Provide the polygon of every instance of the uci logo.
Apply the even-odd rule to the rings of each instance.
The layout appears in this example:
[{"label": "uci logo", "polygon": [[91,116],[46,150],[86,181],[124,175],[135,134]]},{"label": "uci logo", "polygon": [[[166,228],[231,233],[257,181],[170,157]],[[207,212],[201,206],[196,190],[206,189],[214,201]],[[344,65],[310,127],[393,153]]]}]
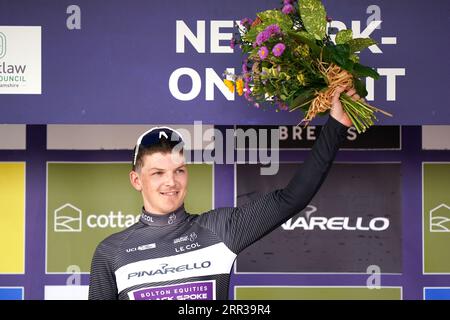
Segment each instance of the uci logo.
[{"label": "uci logo", "polygon": [[152,244],[139,245],[141,246],[126,249],[127,254],[128,253],[132,252],[148,250],[148,249],[152,249],[156,248],[156,243],[150,243]]}]

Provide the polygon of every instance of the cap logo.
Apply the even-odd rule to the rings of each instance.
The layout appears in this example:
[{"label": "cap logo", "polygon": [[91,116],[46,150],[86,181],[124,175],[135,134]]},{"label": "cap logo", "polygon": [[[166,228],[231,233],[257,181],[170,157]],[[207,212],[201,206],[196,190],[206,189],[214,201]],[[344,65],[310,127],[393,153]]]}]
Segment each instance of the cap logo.
[{"label": "cap logo", "polygon": [[159,138],[160,140],[163,135],[167,140],[168,138],[167,134],[163,131],[160,131],[159,134]]}]

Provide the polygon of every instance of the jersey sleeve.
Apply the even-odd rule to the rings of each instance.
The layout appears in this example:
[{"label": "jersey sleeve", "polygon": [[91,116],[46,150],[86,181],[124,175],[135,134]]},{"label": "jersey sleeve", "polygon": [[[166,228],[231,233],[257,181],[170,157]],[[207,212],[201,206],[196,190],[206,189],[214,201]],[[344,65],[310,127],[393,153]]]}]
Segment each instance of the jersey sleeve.
[{"label": "jersey sleeve", "polygon": [[110,261],[114,256],[114,251],[112,247],[104,243],[100,243],[95,252],[92,261],[90,275],[89,296],[89,300],[118,300],[118,295],[116,281],[112,266]]},{"label": "jersey sleeve", "polygon": [[348,127],[342,124],[330,115],[318,138],[314,144],[305,162],[299,165],[298,169],[285,188],[276,190],[265,195],[242,206],[234,208],[222,208],[210,211],[199,217],[199,222],[203,223],[220,237],[233,252],[238,253],[276,228],[306,207],[317,192],[325,179],[330,169],[341,143],[345,140]]}]

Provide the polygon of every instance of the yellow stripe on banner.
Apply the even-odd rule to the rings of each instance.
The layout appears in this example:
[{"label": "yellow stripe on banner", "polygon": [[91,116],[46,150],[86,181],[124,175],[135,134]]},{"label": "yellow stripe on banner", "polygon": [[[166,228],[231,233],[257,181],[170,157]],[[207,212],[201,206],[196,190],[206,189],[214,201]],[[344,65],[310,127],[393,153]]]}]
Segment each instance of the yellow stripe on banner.
[{"label": "yellow stripe on banner", "polygon": [[0,261],[0,273],[15,273],[20,274],[24,273],[24,257],[25,245],[24,241],[25,223],[25,163],[0,163],[0,252],[1,256]]}]

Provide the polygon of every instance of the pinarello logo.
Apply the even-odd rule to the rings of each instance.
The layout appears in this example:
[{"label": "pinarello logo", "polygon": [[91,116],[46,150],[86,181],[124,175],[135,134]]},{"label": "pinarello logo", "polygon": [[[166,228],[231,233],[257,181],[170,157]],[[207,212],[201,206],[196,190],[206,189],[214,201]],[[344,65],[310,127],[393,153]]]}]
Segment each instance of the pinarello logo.
[{"label": "pinarello logo", "polygon": [[384,231],[388,229],[390,225],[390,219],[383,217],[377,217],[370,219],[363,217],[349,217],[345,216],[329,217],[317,216],[312,215],[318,210],[315,206],[310,205],[306,206],[309,210],[305,212],[305,216],[300,216],[296,218],[291,218],[281,225],[283,230],[291,231],[297,229],[312,230],[355,231]]}]

